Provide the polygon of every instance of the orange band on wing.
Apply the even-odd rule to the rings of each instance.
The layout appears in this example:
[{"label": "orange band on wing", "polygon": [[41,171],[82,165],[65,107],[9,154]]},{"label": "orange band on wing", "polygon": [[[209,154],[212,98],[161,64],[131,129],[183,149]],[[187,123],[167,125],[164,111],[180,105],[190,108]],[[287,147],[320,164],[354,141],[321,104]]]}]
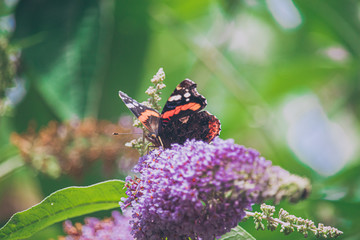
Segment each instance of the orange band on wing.
[{"label": "orange band on wing", "polygon": [[178,106],[174,109],[166,112],[162,114],[162,118],[170,119],[170,117],[171,117],[178,114],[182,111],[190,110],[195,111],[196,111],[201,108],[201,105],[197,103],[192,102],[181,106]]},{"label": "orange band on wing", "polygon": [[156,112],[152,110],[146,109],[148,110],[146,110],[143,112],[141,114],[138,118],[140,121],[141,122],[143,123],[147,121],[150,116],[154,116],[159,117],[159,114]]}]

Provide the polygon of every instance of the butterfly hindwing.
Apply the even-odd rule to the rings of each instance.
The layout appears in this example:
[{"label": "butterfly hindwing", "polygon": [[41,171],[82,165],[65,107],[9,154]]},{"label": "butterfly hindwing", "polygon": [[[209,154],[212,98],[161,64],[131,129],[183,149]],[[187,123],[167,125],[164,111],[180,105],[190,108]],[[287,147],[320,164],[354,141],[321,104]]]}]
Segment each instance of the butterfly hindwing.
[{"label": "butterfly hindwing", "polygon": [[204,139],[205,141],[210,142],[216,137],[219,136],[221,129],[221,125],[219,119],[218,119],[213,115],[206,111],[202,111],[205,113],[206,113],[207,117],[205,117],[209,120],[207,120],[208,128],[207,128],[208,130]]},{"label": "butterfly hindwing", "polygon": [[220,121],[213,115],[206,111],[200,111],[176,120],[172,120],[166,125],[161,129],[160,136],[163,140],[163,144],[165,148],[169,147],[174,143],[182,144],[188,139],[192,139],[201,140],[207,142],[211,142],[215,137],[219,135],[220,131]]},{"label": "butterfly hindwing", "polygon": [[160,119],[160,115],[157,111],[142,104],[133,99],[126,94],[121,91],[119,91],[119,95],[125,104],[129,109],[139,120],[149,131],[151,133],[155,133],[157,136],[158,132],[158,128]]},{"label": "butterfly hindwing", "polygon": [[206,99],[201,95],[197,92],[196,87],[197,86],[194,82],[189,79],[186,79],[179,84],[178,84],[174,91],[168,99],[162,111],[161,116],[162,121],[165,125],[173,119],[178,119],[191,114],[199,111],[203,109],[207,104]]}]

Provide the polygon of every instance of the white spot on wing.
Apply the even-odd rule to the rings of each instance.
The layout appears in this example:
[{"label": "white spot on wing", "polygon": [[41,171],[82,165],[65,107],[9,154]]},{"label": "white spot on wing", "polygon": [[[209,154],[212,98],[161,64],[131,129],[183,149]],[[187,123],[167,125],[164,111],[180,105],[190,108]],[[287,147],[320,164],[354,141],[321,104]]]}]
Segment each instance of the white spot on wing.
[{"label": "white spot on wing", "polygon": [[180,95],[175,95],[170,97],[169,97],[168,101],[177,101],[181,99],[183,97]]},{"label": "white spot on wing", "polygon": [[135,107],[132,103],[128,103],[125,105],[129,108],[135,108]]},{"label": "white spot on wing", "polygon": [[184,95],[185,98],[188,98],[192,95],[188,92],[186,92]]}]

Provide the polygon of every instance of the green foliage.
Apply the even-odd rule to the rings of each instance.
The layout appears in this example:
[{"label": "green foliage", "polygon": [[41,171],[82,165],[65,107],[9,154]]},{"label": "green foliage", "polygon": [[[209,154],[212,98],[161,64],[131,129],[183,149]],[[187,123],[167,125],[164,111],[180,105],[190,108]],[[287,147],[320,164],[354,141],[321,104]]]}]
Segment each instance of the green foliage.
[{"label": "green foliage", "polygon": [[10,60],[10,59],[7,40],[0,38],[0,59],[2,60],[0,63],[0,99],[4,98],[5,94],[5,89],[11,86],[14,76],[14,67]]},{"label": "green foliage", "polygon": [[57,191],[45,198],[42,202],[27,210],[15,214],[4,227],[0,229],[0,239],[16,239],[29,237],[33,234],[46,227],[57,222],[63,221],[70,218],[102,210],[105,210],[119,207],[119,199],[126,196],[124,188],[124,182],[119,180],[112,180],[85,187],[70,187],[63,189]]},{"label": "green foliage", "polygon": [[241,227],[239,226],[236,227],[231,229],[231,231],[223,235],[220,239],[221,240],[254,240],[256,239],[252,236],[246,231]]},{"label": "green foliage", "polygon": [[[116,119],[118,108],[112,103],[118,101],[116,94],[121,82],[126,79],[139,79],[140,71],[134,71],[130,64],[141,66],[141,59],[145,53],[147,28],[145,11],[146,3],[135,5],[118,1],[104,3],[96,1],[64,1],[60,4],[43,1],[41,9],[30,1],[20,1],[15,12],[17,27],[12,39],[14,43],[23,48],[22,56],[24,68],[29,69],[26,73],[31,90],[38,100],[40,106],[44,101],[47,106],[42,106],[40,111],[46,112],[50,111],[62,120],[69,119],[75,116],[82,118],[86,116],[105,117],[112,120]],[[19,107],[27,110],[18,112],[16,117],[22,120],[17,123],[19,128],[27,125],[29,120],[34,119],[38,122],[42,120],[39,114],[33,115],[28,111],[32,108],[33,100],[28,99],[28,101],[23,101]],[[128,15],[124,14],[125,8],[127,12],[132,9],[138,12],[139,18],[133,26],[132,21],[128,19]],[[115,20],[109,15],[115,13]],[[127,32],[119,31],[114,29],[122,29]]]}]

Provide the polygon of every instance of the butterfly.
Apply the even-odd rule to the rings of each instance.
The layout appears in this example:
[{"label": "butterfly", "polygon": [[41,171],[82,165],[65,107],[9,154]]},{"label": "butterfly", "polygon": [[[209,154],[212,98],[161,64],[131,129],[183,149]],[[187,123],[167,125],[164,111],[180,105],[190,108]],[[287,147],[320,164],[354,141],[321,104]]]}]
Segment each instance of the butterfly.
[{"label": "butterfly", "polygon": [[119,95],[122,100],[129,109],[139,120],[145,127],[148,131],[146,138],[157,147],[161,146],[165,148],[170,148],[173,143],[183,144],[188,139],[194,139],[210,143],[214,138],[220,134],[221,129],[220,121],[213,115],[206,111],[202,111],[208,103],[205,98],[196,91],[197,84],[189,79],[185,79],[178,85],[168,99],[161,113],[136,101],[120,90]]}]

